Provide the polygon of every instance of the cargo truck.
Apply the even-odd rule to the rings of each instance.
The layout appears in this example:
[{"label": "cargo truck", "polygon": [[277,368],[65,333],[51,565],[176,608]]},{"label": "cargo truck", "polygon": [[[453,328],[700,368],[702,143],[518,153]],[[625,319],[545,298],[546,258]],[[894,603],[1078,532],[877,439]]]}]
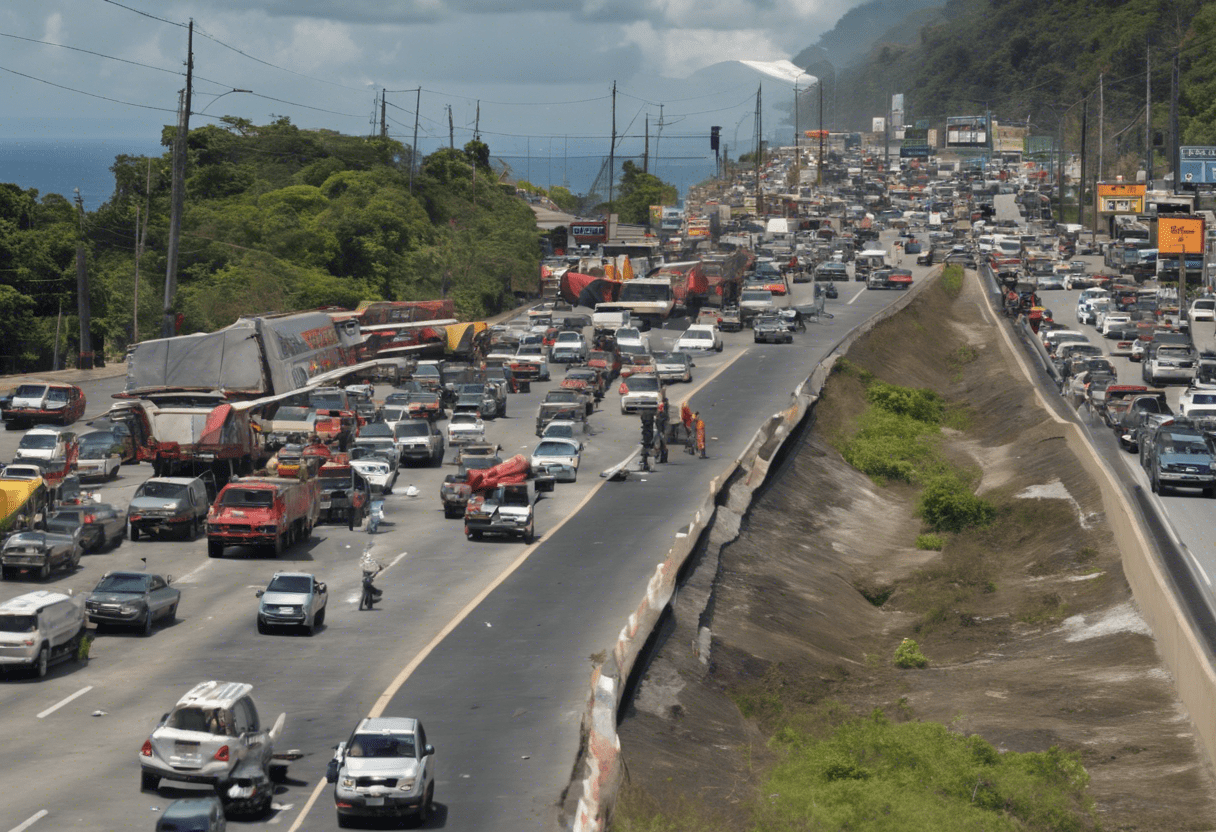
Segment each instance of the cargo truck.
[{"label": "cargo truck", "polygon": [[272,547],[277,556],[296,540],[308,540],[318,520],[320,509],[320,488],[318,479],[302,479],[245,477],[232,480],[220,492],[207,517],[208,555],[213,558],[222,556],[226,547],[236,545]]}]

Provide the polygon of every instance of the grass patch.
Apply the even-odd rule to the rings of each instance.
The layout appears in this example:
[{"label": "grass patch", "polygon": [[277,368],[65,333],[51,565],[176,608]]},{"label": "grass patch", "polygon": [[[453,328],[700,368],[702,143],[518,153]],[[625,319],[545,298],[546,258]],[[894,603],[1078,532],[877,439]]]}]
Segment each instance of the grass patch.
[{"label": "grass patch", "polygon": [[964,269],[962,265],[956,263],[946,265],[943,270],[941,280],[941,284],[945,292],[952,298],[957,298],[961,292],[964,276]]},{"label": "grass patch", "polygon": [[1020,621],[1032,625],[1050,625],[1060,623],[1067,615],[1067,607],[1060,595],[1052,592],[1037,597],[1026,607],[1018,617]]},{"label": "grass patch", "polygon": [[916,641],[909,638],[904,638],[896,649],[894,655],[894,664],[901,668],[922,668],[928,665],[928,660],[924,655]]},{"label": "grass patch", "polygon": [[821,740],[787,729],[775,736],[771,744],[787,755],[764,784],[753,830],[829,829],[874,832],[889,830],[937,830],[947,832],[969,830],[1082,832],[1099,828],[1093,802],[1087,792],[1089,777],[1078,755],[1053,747],[1046,752],[1002,753],[978,736],[961,736],[939,723],[909,721],[893,723],[878,709],[868,717],[851,720]]},{"label": "grass patch", "polygon": [[933,477],[926,482],[919,501],[918,512],[932,531],[959,532],[970,527],[981,527],[989,525],[996,517],[995,507],[989,502],[975,495],[968,483],[955,473],[945,473]]},{"label": "grass patch", "polygon": [[946,540],[940,535],[932,533],[918,535],[915,545],[918,550],[933,551],[942,551]]}]

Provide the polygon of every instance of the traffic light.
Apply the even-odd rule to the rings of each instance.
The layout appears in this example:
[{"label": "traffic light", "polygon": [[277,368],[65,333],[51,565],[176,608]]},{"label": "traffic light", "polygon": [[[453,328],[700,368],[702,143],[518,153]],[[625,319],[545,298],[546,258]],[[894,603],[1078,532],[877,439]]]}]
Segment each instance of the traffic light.
[{"label": "traffic light", "polygon": [[654,443],[654,438],[655,418],[654,414],[646,413],[641,415],[642,433],[642,445],[647,448],[651,447]]},{"label": "traffic light", "polygon": [[712,126],[711,129],[710,143],[711,149],[717,151],[719,148],[719,142],[721,126]]}]

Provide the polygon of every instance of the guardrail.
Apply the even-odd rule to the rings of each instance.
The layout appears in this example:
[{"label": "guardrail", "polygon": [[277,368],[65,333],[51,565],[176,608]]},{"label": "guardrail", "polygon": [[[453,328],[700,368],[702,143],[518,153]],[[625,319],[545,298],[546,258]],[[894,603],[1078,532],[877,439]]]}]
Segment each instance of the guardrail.
[{"label": "guardrail", "polygon": [[[614,805],[622,774],[616,719],[626,683],[647,640],[676,593],[678,575],[704,533],[711,528],[716,518],[719,495],[728,484],[729,502],[735,506],[749,506],[753,493],[764,483],[773,462],[788,437],[797,429],[819,396],[835,362],[844,355],[853,342],[881,322],[903,310],[941,274],[941,268],[917,284],[901,298],[839,339],[807,378],[796,387],[786,408],[769,416],[731,466],[712,480],[705,498],[688,523],[679,529],[663,561],[658,564],[635,611],[629,616],[607,658],[591,672],[589,697],[583,719],[581,756],[568,792],[579,796],[572,815],[563,826],[575,832],[599,832],[604,829]],[[701,639],[701,649],[708,650],[708,639]]]}]

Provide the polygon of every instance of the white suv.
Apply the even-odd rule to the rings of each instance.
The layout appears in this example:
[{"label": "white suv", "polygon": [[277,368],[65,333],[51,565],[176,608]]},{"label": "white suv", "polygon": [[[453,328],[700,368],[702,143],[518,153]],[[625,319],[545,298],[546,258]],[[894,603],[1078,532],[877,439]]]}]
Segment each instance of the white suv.
[{"label": "white suv", "polygon": [[337,746],[327,769],[326,779],[334,784],[334,798],[339,826],[347,827],[354,818],[396,818],[412,815],[421,826],[429,819],[434,796],[435,750],[427,741],[425,730],[418,720],[399,717],[379,717],[362,719],[347,740]]},{"label": "white suv", "polygon": [[1201,297],[1192,302],[1189,311],[1189,317],[1191,321],[1211,321],[1216,320],[1216,298],[1205,297]]},{"label": "white suv", "polygon": [[1101,324],[1101,332],[1104,337],[1113,337],[1112,330],[1117,327],[1121,327],[1131,322],[1130,315],[1123,313],[1108,313],[1103,316]]},{"label": "white suv", "polygon": [[677,340],[672,348],[672,352],[692,353],[714,351],[721,352],[723,348],[723,341],[716,327],[706,324],[695,324],[689,326]]}]

